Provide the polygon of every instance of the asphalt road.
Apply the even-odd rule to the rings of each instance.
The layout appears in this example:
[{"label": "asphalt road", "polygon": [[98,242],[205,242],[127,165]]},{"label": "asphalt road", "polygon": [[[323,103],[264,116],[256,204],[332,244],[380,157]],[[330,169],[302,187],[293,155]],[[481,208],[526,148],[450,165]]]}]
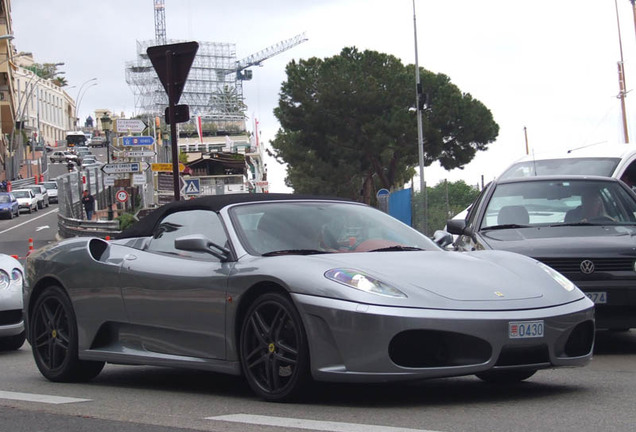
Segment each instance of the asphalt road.
[{"label": "asphalt road", "polygon": [[473,376],[397,385],[363,385],[317,384],[302,402],[290,404],[265,403],[256,398],[241,378],[210,373],[150,367],[107,365],[103,372],[91,383],[73,384],[51,383],[42,378],[34,365],[28,345],[16,352],[0,353],[0,431],[175,431],[185,429],[234,432],[273,432],[306,430],[344,432],[449,432],[472,431],[496,432],[551,431],[633,431],[636,424],[636,360],[636,330],[624,333],[598,333],[594,360],[584,368],[546,370],[539,372],[527,382],[515,385],[500,386],[483,383]]}]

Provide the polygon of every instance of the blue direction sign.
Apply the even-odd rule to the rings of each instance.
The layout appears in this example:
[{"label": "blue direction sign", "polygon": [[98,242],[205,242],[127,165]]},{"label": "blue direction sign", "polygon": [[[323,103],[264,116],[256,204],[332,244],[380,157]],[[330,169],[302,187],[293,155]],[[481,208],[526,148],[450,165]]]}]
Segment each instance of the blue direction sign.
[{"label": "blue direction sign", "polygon": [[125,136],[121,137],[123,146],[147,146],[154,145],[155,141],[154,137],[150,136]]}]

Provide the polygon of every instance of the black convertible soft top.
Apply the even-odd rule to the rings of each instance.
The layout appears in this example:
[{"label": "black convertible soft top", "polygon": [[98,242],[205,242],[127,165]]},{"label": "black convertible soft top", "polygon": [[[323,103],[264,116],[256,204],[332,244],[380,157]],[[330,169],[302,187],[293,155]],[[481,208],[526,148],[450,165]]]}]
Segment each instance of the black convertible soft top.
[{"label": "black convertible soft top", "polygon": [[242,194],[212,195],[184,201],[175,201],[164,205],[158,208],[116,236],[119,239],[151,236],[157,223],[169,214],[185,210],[210,210],[216,212],[229,205],[240,203],[263,201],[298,200],[328,200],[351,201],[343,198],[310,195],[271,193],[244,193]]}]

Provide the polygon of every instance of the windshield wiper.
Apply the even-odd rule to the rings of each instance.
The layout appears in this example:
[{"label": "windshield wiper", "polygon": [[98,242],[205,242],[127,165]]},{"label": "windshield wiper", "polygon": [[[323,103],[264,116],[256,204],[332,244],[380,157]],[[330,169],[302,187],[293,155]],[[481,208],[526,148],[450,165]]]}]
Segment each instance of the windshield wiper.
[{"label": "windshield wiper", "polygon": [[333,252],[319,250],[307,249],[291,249],[287,250],[282,250],[266,252],[261,256],[269,256],[290,255],[302,255],[325,254],[331,253]]},{"label": "windshield wiper", "polygon": [[426,250],[418,247],[404,246],[390,246],[388,247],[373,249],[366,252],[376,252],[395,251],[421,251]]},{"label": "windshield wiper", "polygon": [[483,231],[491,230],[508,229],[523,228],[527,228],[531,227],[530,225],[512,224],[501,224],[503,225],[498,225],[490,226],[482,228]]}]

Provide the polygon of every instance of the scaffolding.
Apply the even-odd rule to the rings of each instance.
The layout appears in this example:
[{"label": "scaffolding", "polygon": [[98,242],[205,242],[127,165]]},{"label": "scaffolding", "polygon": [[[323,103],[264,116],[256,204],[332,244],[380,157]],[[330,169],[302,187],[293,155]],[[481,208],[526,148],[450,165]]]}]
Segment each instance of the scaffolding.
[{"label": "scaffolding", "polygon": [[[235,43],[199,42],[199,48],[191,68],[179,103],[189,105],[190,117],[200,116],[205,123],[214,123],[221,129],[245,132],[246,107],[243,96],[243,81],[251,79],[253,73],[247,68],[257,65],[267,59],[307,40],[303,33],[258,52],[237,62]],[[168,103],[167,95],[146,53],[147,48],[158,44],[156,40],[137,41],[137,57],[136,61],[126,63],[126,82],[131,88],[135,97],[135,107],[137,114],[152,115],[162,115]],[[168,45],[185,41],[167,40]]]}]

